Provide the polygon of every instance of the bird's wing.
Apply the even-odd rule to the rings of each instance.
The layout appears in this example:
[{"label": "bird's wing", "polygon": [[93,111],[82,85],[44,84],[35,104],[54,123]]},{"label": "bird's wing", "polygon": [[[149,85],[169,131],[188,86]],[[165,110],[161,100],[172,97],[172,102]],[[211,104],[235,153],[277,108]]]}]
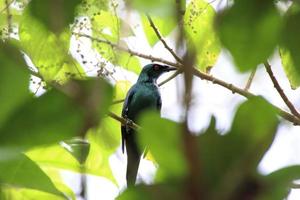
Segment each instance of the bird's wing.
[{"label": "bird's wing", "polygon": [[[135,92],[134,88],[132,87],[128,92],[126,97],[124,103],[122,111],[122,117],[126,119],[128,118],[128,108],[133,96],[134,96]],[[124,148],[125,142],[127,131],[127,130],[126,126],[122,125],[121,126],[121,133],[122,141],[121,139],[122,145],[122,151],[124,154]]]}]

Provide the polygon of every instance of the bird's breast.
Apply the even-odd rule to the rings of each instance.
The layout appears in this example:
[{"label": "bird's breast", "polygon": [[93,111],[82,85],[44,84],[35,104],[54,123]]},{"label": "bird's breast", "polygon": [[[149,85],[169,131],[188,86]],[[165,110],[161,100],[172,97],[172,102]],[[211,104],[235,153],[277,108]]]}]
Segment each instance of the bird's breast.
[{"label": "bird's breast", "polygon": [[155,109],[157,108],[157,102],[158,102],[160,98],[160,94],[158,89],[155,87],[141,87],[140,89],[139,87],[132,99],[128,108],[129,116],[130,117],[135,121],[135,120],[144,110]]}]

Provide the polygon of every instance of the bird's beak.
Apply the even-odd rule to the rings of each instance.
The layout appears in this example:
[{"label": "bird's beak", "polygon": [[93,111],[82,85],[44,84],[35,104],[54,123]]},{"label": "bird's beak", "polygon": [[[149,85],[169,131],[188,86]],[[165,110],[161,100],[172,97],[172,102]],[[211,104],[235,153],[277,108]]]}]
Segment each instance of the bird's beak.
[{"label": "bird's beak", "polygon": [[166,65],[165,64],[163,69],[165,69],[163,71],[167,72],[177,70],[177,68],[168,66]]}]

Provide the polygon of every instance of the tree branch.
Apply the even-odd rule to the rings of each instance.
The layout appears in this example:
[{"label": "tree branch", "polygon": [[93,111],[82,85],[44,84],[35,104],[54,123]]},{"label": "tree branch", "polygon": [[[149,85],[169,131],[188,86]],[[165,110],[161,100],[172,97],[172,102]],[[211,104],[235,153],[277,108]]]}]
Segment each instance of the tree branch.
[{"label": "tree branch", "polygon": [[183,72],[181,71],[183,70],[179,69],[169,77],[163,81],[158,84],[158,86],[161,86],[173,79],[178,75]]},{"label": "tree branch", "polygon": [[[78,33],[74,33],[72,34],[77,34],[78,36],[85,37],[89,38],[94,41],[107,44],[122,51],[125,51],[133,55],[153,61],[161,62],[162,63],[175,67],[180,68],[184,66],[180,63],[176,63],[165,60],[160,58],[154,57],[150,55],[146,55],[141,53],[136,52],[113,43],[112,42],[96,38],[93,37],[88,35]],[[232,92],[233,93],[237,93],[244,97],[249,98],[257,95],[255,95],[243,89],[237,87],[232,84],[228,83],[213,76],[201,72],[195,68],[193,70],[193,74],[198,77],[202,79],[206,80],[226,88]],[[285,111],[274,105],[273,105],[278,111],[280,116],[296,125],[300,125],[300,119],[297,117]]]},{"label": "tree branch", "polygon": [[273,73],[272,68],[271,70],[271,65],[267,62],[265,62],[264,65],[268,74],[272,81],[274,85],[274,86],[281,97],[282,99],[290,110],[293,115],[300,119],[300,115],[296,108],[294,106],[290,101],[279,84],[276,78]]},{"label": "tree branch", "polygon": [[159,31],[152,20],[150,16],[148,14],[146,15],[151,27],[152,27],[152,28],[160,41],[161,41],[164,46],[172,55],[176,60],[177,61],[182,64],[183,62],[183,60],[177,56],[175,52],[174,53],[173,49],[168,46],[165,40],[164,40],[159,32]]},{"label": "tree branch", "polygon": [[257,68],[255,67],[252,71],[249,77],[245,87],[244,90],[248,91],[250,88],[254,77],[256,73]]},{"label": "tree branch", "polygon": [[126,47],[121,46],[117,44],[115,44],[107,40],[105,40],[97,38],[90,36],[90,35],[73,32],[73,34],[74,34],[81,37],[85,37],[97,42],[107,44],[114,48],[118,49],[119,50],[127,52],[132,55],[137,56],[141,58],[147,59],[153,61],[159,62],[172,66],[179,68],[182,66],[181,64],[168,61],[160,58],[154,57],[151,55],[146,55],[132,50]]}]

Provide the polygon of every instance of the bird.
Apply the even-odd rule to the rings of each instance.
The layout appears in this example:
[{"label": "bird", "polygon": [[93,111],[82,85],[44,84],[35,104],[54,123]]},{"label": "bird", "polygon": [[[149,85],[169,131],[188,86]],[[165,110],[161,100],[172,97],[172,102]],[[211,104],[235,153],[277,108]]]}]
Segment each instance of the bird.
[{"label": "bird", "polygon": [[176,68],[165,65],[161,65],[156,63],[151,63],[144,66],[140,74],[136,83],[131,87],[127,93],[123,106],[122,113],[122,117],[126,120],[126,124],[121,124],[121,134],[122,150],[123,154],[126,146],[127,160],[127,164],[126,177],[127,187],[133,186],[135,185],[138,169],[142,153],[145,149],[140,149],[137,143],[136,134],[134,129],[129,126],[132,122],[136,123],[141,113],[147,110],[155,110],[160,112],[162,104],[161,95],[157,84],[157,80],[163,73],[171,71],[176,70]]}]

